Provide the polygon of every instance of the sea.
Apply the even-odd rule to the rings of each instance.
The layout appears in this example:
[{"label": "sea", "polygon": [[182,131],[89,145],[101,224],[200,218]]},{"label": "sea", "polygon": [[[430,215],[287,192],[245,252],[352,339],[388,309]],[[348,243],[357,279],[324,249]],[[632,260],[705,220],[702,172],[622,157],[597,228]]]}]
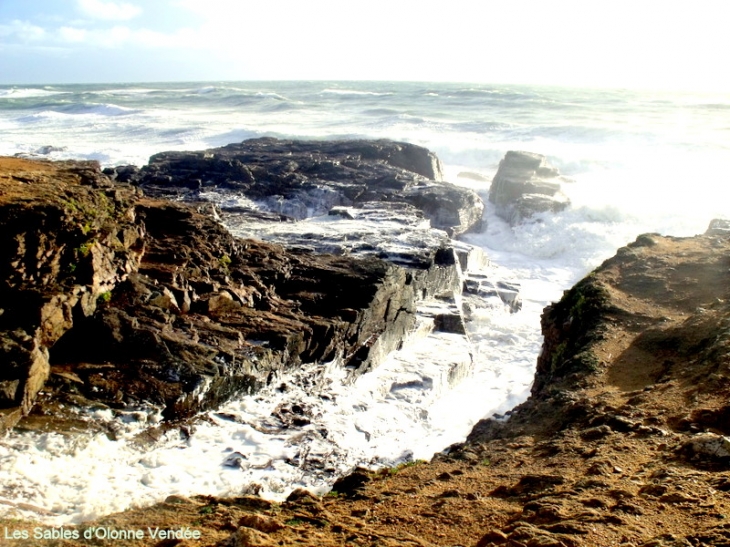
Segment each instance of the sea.
[{"label": "sea", "polygon": [[[0,155],[19,155],[51,159],[92,159],[105,167],[127,164],[144,165],[152,154],[170,150],[201,150],[263,136],[304,139],[386,138],[426,146],[444,163],[446,180],[476,190],[486,201],[490,182],[507,150],[523,150],[543,154],[568,180],[563,189],[573,204],[562,213],[546,213],[512,227],[502,221],[487,202],[484,231],[461,238],[487,252],[492,275],[520,284],[523,306],[516,314],[497,306],[477,314],[469,324],[469,346],[447,334],[409,340],[403,349],[387,357],[380,367],[348,384],[336,363],[328,364],[326,376],[314,386],[310,366],[277,380],[277,388],[234,400],[218,411],[206,413],[186,435],[174,434],[142,449],[131,440],[134,434],[160,420],[159,413],[134,409],[120,414],[101,408],[84,417],[117,423],[116,441],[103,436],[13,433],[0,440],[0,515],[31,518],[54,525],[78,522],[163,500],[169,495],[238,495],[251,492],[278,501],[300,486],[324,494],[336,478],[359,466],[378,468],[430,457],[465,439],[475,422],[490,415],[500,419],[528,396],[541,344],[540,315],[544,307],[621,247],[645,232],[686,237],[704,232],[712,218],[730,218],[730,94],[474,84],[470,83],[278,81],[274,82],[197,82],[78,85],[0,86]],[[306,408],[312,423],[286,432],[269,427],[272,415],[283,404]],[[471,363],[457,381],[442,372],[456,360]]]}]

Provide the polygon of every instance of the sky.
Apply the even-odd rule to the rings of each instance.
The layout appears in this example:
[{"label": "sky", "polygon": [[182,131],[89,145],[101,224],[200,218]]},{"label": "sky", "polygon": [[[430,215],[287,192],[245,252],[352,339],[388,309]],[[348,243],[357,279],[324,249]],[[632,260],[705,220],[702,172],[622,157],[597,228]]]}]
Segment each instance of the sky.
[{"label": "sky", "polygon": [[683,89],[730,92],[730,74],[725,65],[730,46],[730,1],[721,0],[385,0],[0,0],[0,84],[26,84],[240,80],[383,80],[441,81],[664,89]]}]

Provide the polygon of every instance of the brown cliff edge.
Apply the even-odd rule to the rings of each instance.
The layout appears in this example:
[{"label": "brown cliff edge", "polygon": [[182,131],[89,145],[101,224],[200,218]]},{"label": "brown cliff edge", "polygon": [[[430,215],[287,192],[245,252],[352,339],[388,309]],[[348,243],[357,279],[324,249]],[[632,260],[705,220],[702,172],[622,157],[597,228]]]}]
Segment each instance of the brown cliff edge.
[{"label": "brown cliff edge", "polygon": [[[86,545],[213,546],[337,545],[400,546],[619,546],[649,547],[730,545],[730,400],[730,238],[722,235],[679,238],[645,235],[617,253],[544,311],[542,326],[545,338],[531,398],[502,422],[487,420],[479,423],[468,440],[428,463],[421,462],[375,473],[359,471],[337,483],[332,494],[319,498],[296,491],[285,504],[275,504],[249,496],[227,499],[207,497],[188,499],[173,497],[155,506],[112,515],[78,528],[81,532],[91,526],[121,529],[156,527],[200,531],[201,539],[149,539],[134,541],[10,540],[5,544],[64,546]],[[0,526],[32,530],[34,524],[4,521]],[[85,285],[92,296],[106,287],[101,281]],[[55,331],[40,329],[35,348]],[[125,261],[136,261],[133,242],[126,248]]]}]

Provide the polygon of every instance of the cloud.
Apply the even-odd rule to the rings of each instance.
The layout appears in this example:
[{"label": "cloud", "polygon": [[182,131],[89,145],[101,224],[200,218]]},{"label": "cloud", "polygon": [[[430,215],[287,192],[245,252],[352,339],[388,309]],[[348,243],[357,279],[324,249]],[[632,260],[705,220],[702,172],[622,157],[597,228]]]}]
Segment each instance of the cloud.
[{"label": "cloud", "polygon": [[142,12],[141,8],[135,5],[125,2],[119,2],[100,0],[77,0],[79,9],[86,15],[95,19],[108,20],[128,20],[134,18]]},{"label": "cloud", "polygon": [[42,28],[25,21],[14,20],[9,24],[0,24],[0,37],[7,38],[14,38],[22,42],[27,42],[41,40],[46,36],[46,31]]},{"label": "cloud", "polygon": [[70,46],[85,46],[110,49],[136,46],[151,49],[175,49],[180,48],[195,49],[199,42],[197,35],[189,29],[180,29],[173,33],[163,33],[143,28],[135,29],[121,25],[117,25],[109,28],[97,29],[88,29],[71,26],[65,26],[58,29],[52,37],[57,41]]}]

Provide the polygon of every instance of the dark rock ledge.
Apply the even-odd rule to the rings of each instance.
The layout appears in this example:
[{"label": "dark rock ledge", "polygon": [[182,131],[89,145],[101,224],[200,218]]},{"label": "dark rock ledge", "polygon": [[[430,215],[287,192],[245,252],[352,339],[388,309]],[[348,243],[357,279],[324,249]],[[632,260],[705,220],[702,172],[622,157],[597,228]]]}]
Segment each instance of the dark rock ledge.
[{"label": "dark rock ledge", "polygon": [[[441,164],[423,148],[388,142],[337,144],[350,159],[330,160],[309,150],[311,165],[300,159],[284,173],[280,163],[288,148],[309,145],[262,139],[252,145],[266,150],[261,168],[240,163],[242,145],[225,146],[224,153],[168,153],[156,156],[145,169],[117,168],[105,176],[94,162],[39,163],[10,157],[0,161],[0,431],[17,427],[59,431],[94,427],[77,409],[129,409],[156,406],[167,420],[179,420],[216,406],[237,394],[253,392],[302,363],[324,363],[337,358],[353,377],[376,365],[382,356],[398,347],[414,326],[419,302],[441,299],[461,303],[462,267],[487,260],[444,236],[434,237],[403,265],[382,253],[320,254],[257,240],[236,238],[212,217],[183,203],[146,196],[132,182],[142,185],[145,193],[196,199],[200,186],[245,186],[248,194],[271,200],[273,188],[263,191],[257,181],[275,185],[278,203],[296,204],[327,187],[328,177],[341,182],[330,205],[373,211],[373,203],[384,202],[387,208],[408,208],[409,219],[426,217],[451,233],[460,233],[478,224],[483,206],[474,194],[439,181]],[[461,308],[433,314],[434,326],[463,332]],[[515,287],[493,292],[516,308]],[[315,171],[314,163],[320,170],[312,182],[300,173]],[[272,212],[249,211],[251,216],[271,216]],[[241,182],[240,175],[250,172],[255,179]],[[343,179],[342,164],[353,180]],[[197,190],[177,185],[182,180]],[[482,293],[489,283],[478,282]]]}]

